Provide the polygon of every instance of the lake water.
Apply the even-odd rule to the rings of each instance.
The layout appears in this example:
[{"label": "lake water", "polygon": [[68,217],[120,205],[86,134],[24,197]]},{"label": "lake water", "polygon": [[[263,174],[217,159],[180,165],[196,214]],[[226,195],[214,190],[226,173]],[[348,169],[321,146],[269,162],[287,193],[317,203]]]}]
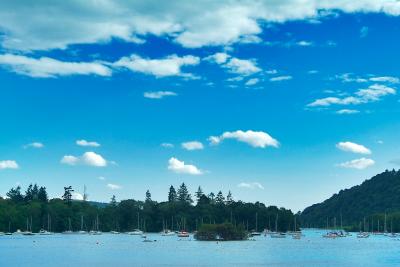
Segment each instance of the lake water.
[{"label": "lake water", "polygon": [[15,236],[0,236],[0,266],[32,266],[36,267],[59,266],[94,266],[98,267],[107,266],[119,267],[123,266],[325,266],[400,266],[400,239],[381,236],[372,236],[366,239],[358,239],[355,234],[347,238],[327,239],[321,237],[324,231],[303,231],[305,235],[302,239],[296,240],[289,237],[282,239],[273,239],[269,237],[259,236],[253,241],[227,242],[204,242],[196,241],[191,238],[182,240],[175,236],[164,237],[157,234],[149,234],[147,239],[156,239],[157,242],[144,242],[140,236],[104,234],[100,235],[69,235],[57,234],[49,236]]}]

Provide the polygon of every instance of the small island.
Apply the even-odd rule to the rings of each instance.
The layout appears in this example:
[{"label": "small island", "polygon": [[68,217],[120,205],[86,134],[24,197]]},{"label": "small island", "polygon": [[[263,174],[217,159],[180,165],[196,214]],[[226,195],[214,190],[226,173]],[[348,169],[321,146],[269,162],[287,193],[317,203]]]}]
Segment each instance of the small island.
[{"label": "small island", "polygon": [[195,236],[196,240],[203,241],[226,241],[243,240],[247,240],[248,235],[243,226],[244,225],[240,225],[236,227],[230,223],[225,223],[221,224],[202,224]]}]

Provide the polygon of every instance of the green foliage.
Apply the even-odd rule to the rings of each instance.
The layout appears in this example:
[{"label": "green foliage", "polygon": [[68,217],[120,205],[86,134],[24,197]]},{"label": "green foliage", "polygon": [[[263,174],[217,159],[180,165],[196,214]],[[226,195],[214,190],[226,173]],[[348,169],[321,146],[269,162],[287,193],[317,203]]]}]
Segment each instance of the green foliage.
[{"label": "green foliage", "polygon": [[[274,229],[274,221],[277,214],[279,215],[278,230],[285,231],[293,227],[294,215],[290,210],[273,206],[267,207],[261,203],[247,203],[240,201],[231,201],[230,205],[218,204],[203,193],[195,206],[190,201],[190,195],[185,184],[180,185],[178,201],[173,195],[174,190],[172,185],[168,195],[169,201],[165,202],[147,201],[140,201],[129,199],[117,202],[114,195],[109,204],[72,200],[72,187],[66,187],[63,199],[52,199],[48,202],[44,197],[40,197],[42,188],[43,194],[47,196],[43,187],[38,187],[38,197],[28,198],[21,194],[21,188],[11,189],[7,195],[9,199],[0,199],[0,231],[8,231],[9,222],[11,225],[11,231],[22,230],[26,229],[26,220],[32,218],[32,230],[36,232],[42,228],[48,229],[47,221],[48,215],[51,219],[51,231],[58,232],[68,230],[68,221],[70,217],[73,231],[81,230],[81,219],[83,215],[83,230],[93,230],[94,222],[98,215],[99,221],[99,230],[104,231],[116,230],[121,231],[131,231],[138,228],[151,232],[160,232],[164,227],[173,230],[182,230],[193,231],[198,229],[205,224],[221,224],[229,222],[236,228],[250,230],[255,229],[255,214],[258,213],[258,229],[270,228]],[[34,185],[27,191],[34,191]]]},{"label": "green foliage", "polygon": [[222,240],[226,241],[237,240],[243,240],[247,239],[248,234],[245,230],[243,224],[236,227],[230,223],[224,223],[222,224],[202,224],[195,236],[196,239],[202,241],[209,241]]},{"label": "green foliage", "polygon": [[175,189],[171,184],[168,195],[168,200],[169,202],[173,202],[177,201],[177,194]]},{"label": "green foliage", "polygon": [[[370,179],[365,181],[360,185],[355,186],[349,189],[342,190],[337,194],[335,194],[330,198],[321,203],[312,205],[304,210],[301,214],[302,225],[308,227],[326,227],[327,223],[332,228],[336,217],[336,225],[339,226],[342,217],[342,224],[358,231],[360,222],[364,225],[364,218],[366,218],[366,224],[371,226],[374,220],[374,229],[377,229],[378,218],[380,222],[380,230],[382,230],[384,219],[384,213],[391,215],[397,231],[400,231],[400,219],[399,215],[400,207],[400,171],[386,171],[377,175]],[[389,218],[387,222],[389,225]]]}]

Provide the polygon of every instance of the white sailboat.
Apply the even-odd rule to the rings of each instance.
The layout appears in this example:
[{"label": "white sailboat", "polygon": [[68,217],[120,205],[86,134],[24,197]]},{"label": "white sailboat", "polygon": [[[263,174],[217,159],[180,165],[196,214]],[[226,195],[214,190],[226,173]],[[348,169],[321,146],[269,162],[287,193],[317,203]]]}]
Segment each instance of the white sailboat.
[{"label": "white sailboat", "polygon": [[87,231],[84,231],[84,224],[83,215],[81,215],[81,227],[79,232],[78,230],[78,234],[87,234]]},{"label": "white sailboat", "polygon": [[35,234],[32,231],[32,216],[30,221],[30,223],[27,217],[26,224],[26,231],[22,232],[23,235],[30,236]]},{"label": "white sailboat", "polygon": [[286,238],[286,234],[284,233],[282,233],[278,232],[278,225],[277,227],[278,221],[278,214],[276,214],[275,225],[275,232],[271,233],[270,236],[272,238]]},{"label": "white sailboat", "polygon": [[255,230],[252,231],[252,233],[251,231],[249,235],[252,236],[260,236],[261,234],[262,233],[258,232],[258,214],[256,211],[256,221]]},{"label": "white sailboat", "polygon": [[71,222],[71,220],[72,219],[68,218],[68,225],[69,227],[67,228],[69,229],[61,233],[66,234],[73,234]]},{"label": "white sailboat", "polygon": [[132,231],[128,232],[129,235],[143,235],[143,231],[140,230],[140,222],[139,211],[137,214],[137,229],[135,229]]},{"label": "white sailboat", "polygon": [[101,235],[102,233],[99,229],[99,219],[97,214],[96,219],[94,223],[94,227],[93,230],[89,232],[89,234],[94,235]]},{"label": "white sailboat", "polygon": [[39,232],[40,235],[49,235],[53,234],[51,232],[51,219],[49,214],[48,213],[47,224],[47,230],[46,230],[42,228]]}]

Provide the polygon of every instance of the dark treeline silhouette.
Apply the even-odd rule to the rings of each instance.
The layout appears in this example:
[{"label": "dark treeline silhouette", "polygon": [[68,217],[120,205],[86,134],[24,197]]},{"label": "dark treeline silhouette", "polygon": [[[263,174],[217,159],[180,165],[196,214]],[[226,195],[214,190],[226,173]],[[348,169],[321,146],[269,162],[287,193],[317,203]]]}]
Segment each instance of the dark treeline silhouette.
[{"label": "dark treeline silhouette", "polygon": [[391,231],[400,232],[400,171],[392,170],[393,171],[386,170],[386,171],[373,177],[359,185],[343,190],[321,203],[315,204],[305,209],[301,214],[302,225],[305,227],[334,228],[335,223],[338,228],[341,224],[351,230],[379,231],[382,232],[385,230],[385,216],[386,218],[386,231]]},{"label": "dark treeline silhouette", "polygon": [[225,198],[222,192],[205,194],[199,186],[193,198],[183,182],[177,190],[171,185],[168,194],[168,202],[157,202],[152,200],[150,191],[145,192],[145,201],[129,199],[118,202],[114,195],[108,205],[99,205],[93,202],[72,200],[73,189],[69,186],[64,188],[64,193],[62,197],[48,200],[46,188],[31,184],[23,194],[20,187],[12,188],[7,194],[7,199],[0,198],[0,231],[14,231],[18,229],[25,230],[27,222],[32,222],[32,231],[36,232],[42,229],[49,229],[53,232],[61,232],[69,229],[69,222],[71,221],[72,231],[82,230],[87,231],[94,229],[98,217],[100,231],[110,231],[114,230],[124,232],[139,228],[148,232],[158,232],[164,229],[194,231],[203,224],[218,224],[228,222],[237,226],[241,225],[244,229],[261,231],[267,228],[275,231],[275,221],[278,217],[277,230],[282,231],[292,230],[294,226],[294,214],[289,210],[272,206],[267,207],[262,202],[248,203],[240,201],[234,201],[230,191]]}]

